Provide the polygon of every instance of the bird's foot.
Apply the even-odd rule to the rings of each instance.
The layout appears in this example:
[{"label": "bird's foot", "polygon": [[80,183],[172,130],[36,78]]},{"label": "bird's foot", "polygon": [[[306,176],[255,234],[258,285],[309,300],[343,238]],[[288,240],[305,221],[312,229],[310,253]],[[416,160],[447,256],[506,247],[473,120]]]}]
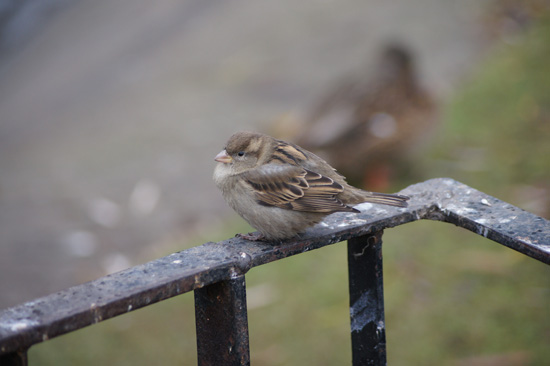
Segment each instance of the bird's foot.
[{"label": "bird's foot", "polygon": [[265,241],[266,239],[266,237],[261,233],[257,232],[253,232],[253,233],[244,234],[240,233],[236,234],[236,237],[251,241]]}]

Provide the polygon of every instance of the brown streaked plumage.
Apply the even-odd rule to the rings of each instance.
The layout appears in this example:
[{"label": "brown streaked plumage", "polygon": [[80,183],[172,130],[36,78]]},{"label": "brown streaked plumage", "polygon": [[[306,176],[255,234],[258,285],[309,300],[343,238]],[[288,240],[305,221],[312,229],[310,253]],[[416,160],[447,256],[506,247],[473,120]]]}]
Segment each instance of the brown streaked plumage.
[{"label": "brown streaked plumage", "polygon": [[316,155],[293,144],[278,140],[263,134],[251,132],[240,132],[231,136],[224,150],[219,153],[215,159],[218,163],[214,172],[214,180],[228,204],[268,240],[280,240],[293,237],[319,222],[326,216],[335,212],[360,212],[351,205],[367,202],[403,207],[407,206],[408,197],[399,195],[363,191],[347,184],[344,177],[338,173],[327,163]]}]

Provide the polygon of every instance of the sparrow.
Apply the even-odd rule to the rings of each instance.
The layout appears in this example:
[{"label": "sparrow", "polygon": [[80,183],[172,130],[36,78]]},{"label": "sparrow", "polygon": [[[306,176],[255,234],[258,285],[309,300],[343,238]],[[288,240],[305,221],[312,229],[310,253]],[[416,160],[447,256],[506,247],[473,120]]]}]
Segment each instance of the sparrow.
[{"label": "sparrow", "polygon": [[370,192],[356,188],[346,183],[346,179],[320,157],[292,143],[286,142],[261,133],[249,132],[237,132],[230,137],[225,147],[215,158],[216,164],[213,177],[216,186],[221,190],[223,197],[230,207],[260,233],[246,235],[238,234],[243,238],[250,240],[282,241],[297,236],[329,215],[336,212],[361,212],[351,205],[367,202],[407,208],[408,197],[400,195]]}]

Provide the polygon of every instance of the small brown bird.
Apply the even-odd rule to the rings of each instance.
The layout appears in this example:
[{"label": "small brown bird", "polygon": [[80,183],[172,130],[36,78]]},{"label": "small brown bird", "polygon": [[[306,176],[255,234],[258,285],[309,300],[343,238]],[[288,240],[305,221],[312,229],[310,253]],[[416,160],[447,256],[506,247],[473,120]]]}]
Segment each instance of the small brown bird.
[{"label": "small brown bird", "polygon": [[225,148],[214,158],[218,162],[214,172],[214,181],[228,204],[253,227],[259,231],[260,235],[241,235],[244,239],[255,240],[282,240],[296,236],[334,212],[361,212],[350,205],[368,202],[406,208],[409,197],[400,195],[369,192],[348,185],[344,177],[322,159],[314,154],[295,145],[263,134],[251,132],[238,132],[230,137]]}]

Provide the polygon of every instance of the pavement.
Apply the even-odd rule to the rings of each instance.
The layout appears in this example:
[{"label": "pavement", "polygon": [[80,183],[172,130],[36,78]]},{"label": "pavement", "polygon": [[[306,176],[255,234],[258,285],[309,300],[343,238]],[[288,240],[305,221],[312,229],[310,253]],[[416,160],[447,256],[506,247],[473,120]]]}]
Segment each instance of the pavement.
[{"label": "pavement", "polygon": [[385,2],[370,0],[261,2],[248,0],[218,1],[190,0],[184,1],[162,0],[154,2],[130,0],[60,1],[26,39],[1,51],[0,64],[0,309],[155,258],[163,244],[195,234],[213,232],[231,213],[212,182],[213,159],[232,132],[247,129],[269,131],[270,122],[305,108],[343,75],[362,70],[386,42],[397,41],[407,44],[416,54],[422,83],[444,101],[483,55],[487,43],[479,16],[489,1],[400,0]]}]

